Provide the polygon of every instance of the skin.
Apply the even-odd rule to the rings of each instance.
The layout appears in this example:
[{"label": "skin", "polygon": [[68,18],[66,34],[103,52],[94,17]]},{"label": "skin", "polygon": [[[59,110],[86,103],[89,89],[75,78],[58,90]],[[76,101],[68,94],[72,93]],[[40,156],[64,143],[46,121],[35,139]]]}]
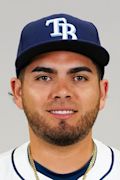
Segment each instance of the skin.
[{"label": "skin", "polygon": [[[36,161],[44,166],[49,169],[57,173],[67,173],[72,172],[81,168],[91,157],[93,149],[92,131],[92,127],[99,111],[104,107],[108,89],[108,80],[99,80],[97,72],[96,67],[93,63],[90,58],[84,56],[77,53],[64,51],[55,51],[57,52],[46,53],[37,57],[25,68],[24,77],[22,81],[16,78],[12,78],[11,82],[11,86],[15,102],[18,107],[24,110],[28,120],[30,139],[30,144],[32,156]],[[66,114],[58,113],[58,109],[59,111],[66,110],[74,110],[70,114]],[[69,142],[68,139],[63,141],[66,137],[69,138]],[[50,139],[55,139],[56,136],[57,141]],[[57,109],[57,113],[53,112]],[[73,139],[74,133],[75,134],[74,141]],[[46,137],[45,132],[47,135]]]}]

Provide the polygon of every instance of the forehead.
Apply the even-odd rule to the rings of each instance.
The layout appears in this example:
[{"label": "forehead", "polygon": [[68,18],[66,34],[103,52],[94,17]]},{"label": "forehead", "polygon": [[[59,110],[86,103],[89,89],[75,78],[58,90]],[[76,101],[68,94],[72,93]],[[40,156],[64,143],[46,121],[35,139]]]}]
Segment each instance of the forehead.
[{"label": "forehead", "polygon": [[68,69],[71,68],[78,66],[85,66],[96,69],[96,66],[95,65],[90,58],[78,53],[66,51],[54,51],[52,52],[46,53],[38,56],[35,58],[34,59],[26,68],[28,70],[29,70],[36,67],[37,66],[51,67],[52,68],[59,69],[64,68],[64,67]]}]

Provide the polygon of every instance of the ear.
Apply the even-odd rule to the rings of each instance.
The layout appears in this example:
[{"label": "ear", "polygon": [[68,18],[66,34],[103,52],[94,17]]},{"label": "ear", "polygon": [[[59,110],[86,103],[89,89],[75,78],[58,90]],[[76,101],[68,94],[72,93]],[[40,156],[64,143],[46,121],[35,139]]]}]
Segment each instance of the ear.
[{"label": "ear", "polygon": [[22,86],[21,81],[17,78],[12,78],[11,81],[11,86],[13,98],[13,100],[17,106],[21,109],[23,109],[22,100],[22,95],[21,97],[22,93]]},{"label": "ear", "polygon": [[107,96],[108,90],[108,81],[106,80],[101,80],[100,83],[100,104],[99,108],[100,110],[104,108]]}]

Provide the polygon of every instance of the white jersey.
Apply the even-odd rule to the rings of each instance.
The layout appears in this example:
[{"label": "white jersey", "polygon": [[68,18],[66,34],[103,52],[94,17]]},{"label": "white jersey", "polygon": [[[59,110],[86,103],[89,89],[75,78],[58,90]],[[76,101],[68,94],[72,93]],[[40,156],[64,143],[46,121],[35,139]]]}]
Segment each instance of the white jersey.
[{"label": "white jersey", "polygon": [[[36,180],[34,174],[34,173],[29,162],[27,149],[28,145],[28,143],[26,143],[12,151],[10,151],[6,153],[0,155],[0,180]],[[120,151],[116,150],[116,149],[105,146],[104,144],[96,140],[95,141],[97,148],[97,155],[95,163],[92,169],[88,172],[86,180],[119,180],[120,178]],[[52,179],[48,177],[43,174],[38,173],[40,180],[49,180]],[[77,179],[80,180],[82,180],[82,177],[81,177]]]}]

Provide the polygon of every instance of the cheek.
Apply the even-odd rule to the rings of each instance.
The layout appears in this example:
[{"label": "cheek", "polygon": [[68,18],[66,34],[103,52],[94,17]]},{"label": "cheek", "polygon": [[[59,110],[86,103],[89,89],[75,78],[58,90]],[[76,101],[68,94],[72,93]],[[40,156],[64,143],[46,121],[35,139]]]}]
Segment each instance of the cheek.
[{"label": "cheek", "polygon": [[80,104],[83,104],[85,109],[90,109],[95,106],[97,105],[100,100],[100,92],[99,87],[95,86],[92,87],[91,85],[91,88],[86,89],[84,90],[80,93],[78,94],[80,94],[79,97]]},{"label": "cheek", "polygon": [[39,109],[44,106],[44,102],[45,103],[47,99],[48,93],[47,91],[41,88],[35,88],[31,87],[33,88],[29,87],[31,88],[27,88],[23,90],[23,103],[29,107],[30,108],[35,109],[39,108]]}]

